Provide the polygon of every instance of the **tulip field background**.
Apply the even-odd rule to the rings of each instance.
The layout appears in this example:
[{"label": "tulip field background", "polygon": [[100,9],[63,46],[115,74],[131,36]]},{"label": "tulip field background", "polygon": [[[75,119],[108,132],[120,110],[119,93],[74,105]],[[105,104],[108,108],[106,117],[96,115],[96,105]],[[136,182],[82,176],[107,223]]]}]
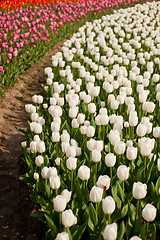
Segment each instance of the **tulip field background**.
[{"label": "tulip field background", "polygon": [[1,228],[0,239],[46,239],[69,240],[73,239],[92,240],[135,240],[160,239],[160,108],[160,20],[160,2],[130,0],[114,1],[51,1],[34,1],[0,1],[0,107],[0,188],[0,216]]}]

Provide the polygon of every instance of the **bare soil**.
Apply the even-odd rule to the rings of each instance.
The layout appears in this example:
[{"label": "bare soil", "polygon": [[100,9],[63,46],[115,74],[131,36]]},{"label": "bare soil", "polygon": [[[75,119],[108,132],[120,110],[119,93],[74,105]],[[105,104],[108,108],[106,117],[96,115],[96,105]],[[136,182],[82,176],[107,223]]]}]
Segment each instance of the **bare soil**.
[{"label": "bare soil", "polygon": [[19,180],[19,176],[25,173],[26,167],[21,159],[23,155],[22,153],[21,142],[26,140],[26,136],[19,132],[15,127],[26,128],[27,124],[28,115],[25,111],[24,105],[32,102],[31,97],[35,94],[43,94],[43,90],[40,84],[45,83],[46,77],[44,73],[44,68],[50,66],[51,66],[51,56],[61,49],[63,42],[60,42],[46,55],[37,63],[26,71],[23,75],[19,76],[18,82],[14,86],[7,90],[4,97],[0,101],[0,240],[17,240],[21,239],[28,240],[43,240],[47,229],[44,224],[30,217],[30,213],[35,209],[34,203],[31,202],[27,185],[23,182]]}]

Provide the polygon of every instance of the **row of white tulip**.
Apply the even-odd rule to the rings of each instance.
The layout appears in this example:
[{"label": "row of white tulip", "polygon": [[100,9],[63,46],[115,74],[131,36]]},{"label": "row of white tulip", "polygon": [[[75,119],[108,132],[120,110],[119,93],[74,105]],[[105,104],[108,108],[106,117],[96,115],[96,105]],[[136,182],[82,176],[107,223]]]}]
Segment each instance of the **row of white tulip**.
[{"label": "row of white tulip", "polygon": [[[97,239],[113,240],[126,238],[131,240],[148,239],[149,234],[154,238],[158,224],[160,206],[159,201],[160,180],[159,176],[160,166],[160,116],[159,112],[160,100],[160,62],[159,58],[160,52],[160,39],[159,26],[160,2],[152,2],[126,9],[117,10],[111,15],[104,16],[100,19],[93,22],[88,22],[82,27],[71,38],[65,42],[61,52],[57,52],[52,58],[52,67],[44,68],[47,78],[45,88],[46,98],[36,94],[32,98],[33,104],[28,104],[24,107],[31,117],[28,132],[29,142],[22,143],[29,168],[29,176],[33,178],[33,194],[44,201],[37,201],[43,211],[50,218],[46,222],[51,229],[48,233],[60,240],[72,239],[79,234],[78,239],[90,238]],[[59,223],[55,222],[57,211],[59,215]],[[77,232],[79,227],[82,232]],[[49,209],[52,203],[53,209]],[[45,209],[43,205],[46,201]]]}]

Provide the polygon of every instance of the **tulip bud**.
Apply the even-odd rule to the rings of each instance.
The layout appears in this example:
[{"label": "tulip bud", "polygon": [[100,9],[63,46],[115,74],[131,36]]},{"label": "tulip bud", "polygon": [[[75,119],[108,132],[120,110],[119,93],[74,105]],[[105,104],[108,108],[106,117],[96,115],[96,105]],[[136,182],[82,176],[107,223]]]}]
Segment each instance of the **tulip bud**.
[{"label": "tulip bud", "polygon": [[78,124],[83,124],[85,120],[85,114],[80,113],[79,115],[78,113],[77,120]]},{"label": "tulip bud", "polygon": [[49,168],[45,166],[45,167],[42,168],[41,173],[42,178],[47,179],[48,179],[48,174]]},{"label": "tulip bud", "polygon": [[90,177],[90,168],[84,165],[80,166],[80,168],[78,170],[78,177],[82,180],[84,181],[89,179]]},{"label": "tulip bud", "polygon": [[66,153],[67,157],[73,157],[73,159],[76,155],[76,148],[73,146],[69,146],[67,149]]},{"label": "tulip bud", "polygon": [[60,232],[62,233],[58,233],[56,237],[56,240],[69,240],[69,234],[65,232]]},{"label": "tulip bud", "polygon": [[105,228],[103,234],[103,236],[104,240],[116,240],[117,239],[117,235],[118,227],[116,223],[111,223],[113,224],[108,224]]},{"label": "tulip bud", "polygon": [[58,189],[60,186],[60,179],[58,175],[54,176],[51,176],[49,179],[50,185],[52,189]]},{"label": "tulip bud", "polygon": [[57,174],[57,169],[54,167],[49,167],[48,169],[47,178],[50,178],[52,176],[56,176]]},{"label": "tulip bud", "polygon": [[39,174],[38,173],[34,173],[33,177],[34,177],[35,180],[38,180],[39,178]]},{"label": "tulip bud", "polygon": [[126,146],[127,145],[123,142],[121,141],[117,143],[114,145],[114,151],[119,155],[124,154]]},{"label": "tulip bud", "polygon": [[58,132],[52,132],[52,141],[55,142],[59,142],[60,138],[60,133]]},{"label": "tulip bud", "polygon": [[156,138],[160,138],[160,127],[157,127],[153,128],[153,136]]},{"label": "tulip bud", "polygon": [[137,236],[134,236],[129,239],[130,240],[143,240]]},{"label": "tulip bud", "polygon": [[67,202],[66,204],[66,199],[62,196],[61,195],[57,195],[53,200],[53,205],[56,212],[63,212],[65,210],[66,206]]},{"label": "tulip bud", "polygon": [[120,165],[117,170],[117,176],[120,180],[124,181],[128,179],[129,177],[129,167],[128,167],[124,165]]},{"label": "tulip bud", "polygon": [[55,160],[56,165],[59,166],[60,166],[60,164],[61,158],[57,157]]},{"label": "tulip bud", "polygon": [[160,170],[160,158],[158,158],[157,161],[157,166],[159,172]]},{"label": "tulip bud", "polygon": [[151,222],[154,221],[155,217],[156,219],[157,209],[151,204],[147,204],[142,211],[142,216],[147,222]]},{"label": "tulip bud", "polygon": [[99,187],[93,186],[90,192],[89,198],[90,196],[90,201],[95,202],[93,203],[97,203],[101,201],[102,199],[103,193],[103,189]]},{"label": "tulip bud", "polygon": [[94,162],[99,162],[101,159],[101,152],[94,149],[92,152],[92,156],[91,154],[92,160]]},{"label": "tulip bud", "polygon": [[145,198],[145,197],[147,194],[147,185],[140,182],[134,182],[132,192],[134,198],[137,199],[141,199]]},{"label": "tulip bud", "polygon": [[96,112],[96,105],[94,103],[90,103],[89,105],[88,103],[88,111],[91,115],[92,114]]},{"label": "tulip bud", "polygon": [[44,162],[43,156],[39,155],[40,156],[37,156],[35,160],[35,163],[39,168]]},{"label": "tulip bud", "polygon": [[67,203],[70,201],[72,192],[70,190],[70,192],[66,189],[64,189],[61,194],[61,196],[63,196],[66,200]]},{"label": "tulip bud", "polygon": [[21,145],[23,148],[27,147],[27,143],[28,142],[24,141],[22,143],[21,141]]},{"label": "tulip bud", "polygon": [[115,165],[116,161],[116,156],[112,153],[108,153],[105,157],[105,163],[107,167],[113,167]]},{"label": "tulip bud", "polygon": [[71,157],[69,157],[66,161],[66,167],[70,170],[75,170],[77,166],[77,158]]},{"label": "tulip bud", "polygon": [[127,149],[126,156],[128,160],[135,160],[137,157],[137,148],[135,148],[132,146],[133,147],[128,147]]},{"label": "tulip bud", "polygon": [[77,218],[73,213],[71,209],[67,210],[66,209],[63,213],[62,211],[62,223],[64,226],[65,227],[70,227],[75,224],[77,224]]},{"label": "tulip bud", "polygon": [[45,143],[42,141],[41,141],[38,143],[37,144],[36,148],[37,146],[37,152],[42,153],[46,152],[45,151]]},{"label": "tulip bud", "polygon": [[92,126],[88,126],[87,129],[86,134],[88,135],[86,136],[92,138],[94,136],[95,132],[95,128]]},{"label": "tulip bud", "polygon": [[114,211],[116,206],[115,203],[114,199],[110,196],[107,196],[106,198],[102,200],[102,208],[104,213],[107,214],[112,214]]}]

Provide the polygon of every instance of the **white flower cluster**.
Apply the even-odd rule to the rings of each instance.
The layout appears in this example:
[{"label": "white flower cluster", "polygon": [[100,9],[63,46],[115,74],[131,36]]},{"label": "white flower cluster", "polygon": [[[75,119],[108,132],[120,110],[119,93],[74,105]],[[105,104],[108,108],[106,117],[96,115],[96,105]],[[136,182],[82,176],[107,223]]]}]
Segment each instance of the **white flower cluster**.
[{"label": "white flower cluster", "polygon": [[[155,2],[136,6],[129,9],[120,9],[113,14],[104,16],[100,19],[85,24],[71,38],[65,42],[61,52],[57,52],[52,58],[52,67],[45,68],[45,72],[48,76],[45,88],[48,98],[46,103],[42,96],[34,95],[32,99],[35,106],[29,103],[25,107],[26,111],[31,114],[30,130],[34,136],[29,145],[28,152],[42,154],[35,157],[35,166],[41,170],[41,176],[34,174],[34,179],[38,180],[40,176],[49,182],[51,189],[58,189],[62,187],[60,178],[57,173],[65,167],[67,174],[72,177],[67,179],[78,181],[82,181],[83,188],[89,186],[89,200],[96,204],[102,202],[103,213],[110,215],[115,211],[117,202],[113,195],[103,198],[104,191],[109,190],[112,194],[112,168],[114,168],[114,184],[122,184],[121,190],[125,191],[124,183],[129,179],[132,183],[132,194],[134,199],[140,200],[146,197],[148,185],[139,181],[131,181],[137,177],[136,172],[141,167],[144,180],[153,158],[153,167],[157,158],[157,170],[160,171],[159,148],[160,128],[159,124],[160,88],[160,77],[159,73],[160,67],[160,29],[159,25],[160,3]],[[77,223],[77,218],[70,209],[65,211],[67,204],[71,199],[71,193],[66,188],[62,193],[53,198],[54,211],[62,212],[62,222],[65,227],[69,227]],[[57,146],[57,154],[54,160],[46,166],[43,153],[47,152],[45,142],[41,140],[43,131],[49,122],[49,127],[46,136],[53,147]],[[155,220],[157,209],[150,203],[143,205],[142,216],[148,222]],[[106,240],[117,239],[118,223],[107,224],[102,236]],[[56,239],[69,239],[68,233],[63,232],[58,234]],[[40,115],[41,103],[46,113],[47,121]],[[137,236],[132,236],[131,240],[142,239]],[[50,167],[49,164],[56,164],[57,168]],[[28,143],[24,142],[21,146],[26,147]],[[100,165],[103,173],[96,167]],[[92,186],[87,183],[92,181]],[[61,150],[61,155],[58,154]]]}]

